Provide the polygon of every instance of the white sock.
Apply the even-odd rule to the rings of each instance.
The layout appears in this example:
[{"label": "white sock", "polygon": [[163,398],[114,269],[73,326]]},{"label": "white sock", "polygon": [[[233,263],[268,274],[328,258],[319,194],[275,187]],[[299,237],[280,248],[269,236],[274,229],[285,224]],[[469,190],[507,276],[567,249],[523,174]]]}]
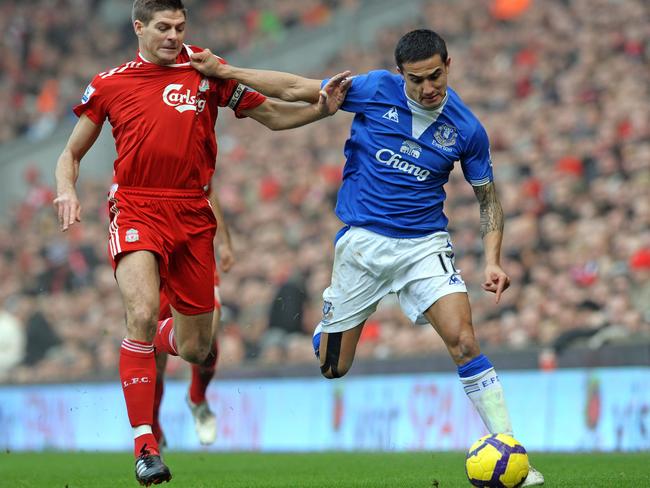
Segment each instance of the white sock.
[{"label": "white sock", "polygon": [[493,434],[500,433],[508,434],[512,436],[513,430],[508,410],[506,405],[502,386],[496,373],[494,368],[490,368],[476,375],[468,377],[460,377],[467,395],[474,405],[489,432]]},{"label": "white sock", "polygon": [[134,427],[133,430],[134,439],[142,435],[147,434],[152,434],[152,427],[149,425],[139,425],[141,426]]}]

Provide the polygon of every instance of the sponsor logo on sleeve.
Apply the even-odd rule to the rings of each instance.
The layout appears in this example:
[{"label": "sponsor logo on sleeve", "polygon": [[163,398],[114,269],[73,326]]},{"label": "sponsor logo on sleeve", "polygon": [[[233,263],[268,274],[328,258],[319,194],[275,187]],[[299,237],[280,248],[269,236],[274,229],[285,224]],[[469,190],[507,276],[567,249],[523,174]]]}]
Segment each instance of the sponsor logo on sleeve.
[{"label": "sponsor logo on sleeve", "polygon": [[86,104],[95,91],[96,89],[91,85],[93,84],[89,84],[86,88],[86,89],[81,99],[81,104]]}]

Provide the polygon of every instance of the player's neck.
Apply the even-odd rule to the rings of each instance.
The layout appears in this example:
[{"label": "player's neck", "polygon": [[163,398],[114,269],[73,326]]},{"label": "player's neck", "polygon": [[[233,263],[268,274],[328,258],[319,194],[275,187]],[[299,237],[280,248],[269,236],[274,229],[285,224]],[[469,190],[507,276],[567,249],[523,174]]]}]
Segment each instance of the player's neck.
[{"label": "player's neck", "polygon": [[428,112],[433,112],[440,111],[444,106],[448,100],[449,92],[447,91],[441,102],[437,106],[433,107],[428,107],[423,105],[415,100],[411,98],[405,90],[404,92],[407,99],[409,105],[413,106],[420,110]]}]

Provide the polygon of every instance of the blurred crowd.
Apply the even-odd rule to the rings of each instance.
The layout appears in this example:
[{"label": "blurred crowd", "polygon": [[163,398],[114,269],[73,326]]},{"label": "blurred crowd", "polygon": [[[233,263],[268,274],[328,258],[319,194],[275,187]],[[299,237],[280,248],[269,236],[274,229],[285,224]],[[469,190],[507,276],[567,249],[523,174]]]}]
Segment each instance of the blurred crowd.
[{"label": "blurred crowd", "polygon": [[[431,27],[446,39],[452,61],[449,82],[481,119],[489,133],[497,186],[507,218],[502,263],[513,282],[499,305],[479,288],[484,278],[478,207],[473,192],[457,169],[447,186],[447,210],[457,263],[469,288],[476,334],[485,348],[536,348],[542,367],[553,367],[554,359],[575,342],[597,348],[609,342],[650,342],[650,117],[646,102],[650,99],[650,6],[642,0],[555,0],[514,2],[518,9],[500,8],[509,3],[438,0],[424,3],[419,21],[380,31],[370,47],[348,46],[318,73],[302,73],[318,78],[343,70],[393,69],[392,53],[397,39],[410,28]],[[270,132],[252,121],[223,116],[218,125],[220,148],[215,184],[232,234],[237,261],[230,273],[222,275],[223,320],[220,335],[220,367],[312,362],[311,333],[321,314],[322,292],[330,278],[334,234],[341,225],[332,212],[343,164],[342,148],[352,117],[340,112],[328,120],[288,132]],[[50,204],[52,193],[36,170],[27,170],[30,192],[12,212],[12,224],[0,227],[0,363],[0,379],[20,382],[116,377],[118,348],[124,333],[123,309],[106,255],[106,182],[84,182],[80,188],[84,221],[63,236],[58,230]],[[2,2],[0,12],[5,34],[16,46],[3,43],[1,98],[16,109],[2,112],[0,142],[34,130],[39,100],[48,83],[58,84],[56,110],[66,114],[94,73],[131,57],[135,41],[124,23],[112,24],[103,15],[103,2],[47,1],[32,13],[27,2]],[[189,2],[198,44],[240,50],[301,24],[325,22],[333,8],[354,8],[354,2],[248,0],[244,2]],[[430,326],[413,326],[402,314],[394,297],[388,296],[365,326],[357,357],[422,356],[445,348]],[[207,27],[217,22],[226,26],[216,31]],[[171,373],[184,374],[177,361]],[[58,9],[63,2],[76,8]]]},{"label": "blurred crowd", "polygon": [[[1,0],[0,6],[0,101],[4,109],[0,113],[0,144],[22,135],[37,140],[49,135],[61,118],[73,116],[69,108],[78,102],[80,87],[86,86],[95,74],[134,58],[137,46],[130,21],[132,0]],[[281,41],[289,30],[296,27],[311,28],[320,26],[328,22],[333,11],[338,8],[351,9],[357,4],[357,0],[185,0],[191,26],[193,44],[212,47],[219,54],[249,50],[261,45],[267,46]]]}]

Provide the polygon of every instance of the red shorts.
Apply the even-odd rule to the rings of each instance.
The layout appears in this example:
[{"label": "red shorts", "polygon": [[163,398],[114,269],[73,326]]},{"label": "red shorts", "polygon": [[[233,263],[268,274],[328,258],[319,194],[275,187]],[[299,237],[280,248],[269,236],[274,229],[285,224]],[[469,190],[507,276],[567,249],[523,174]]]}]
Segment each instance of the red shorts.
[{"label": "red shorts", "polygon": [[180,190],[121,187],[114,183],[109,196],[110,225],[109,230],[109,254],[115,271],[120,258],[127,253],[142,250],[152,251],[158,258],[162,291],[176,310],[185,315],[193,315],[210,312],[214,309],[213,279],[215,272],[215,264],[213,242],[216,230],[216,218],[203,190]]},{"label": "red shorts", "polygon": [[[159,321],[172,317],[170,302],[166,294],[161,290],[160,296]],[[219,274],[217,269],[215,267],[214,284],[214,308],[220,311],[221,307],[219,289],[220,279]]]}]

